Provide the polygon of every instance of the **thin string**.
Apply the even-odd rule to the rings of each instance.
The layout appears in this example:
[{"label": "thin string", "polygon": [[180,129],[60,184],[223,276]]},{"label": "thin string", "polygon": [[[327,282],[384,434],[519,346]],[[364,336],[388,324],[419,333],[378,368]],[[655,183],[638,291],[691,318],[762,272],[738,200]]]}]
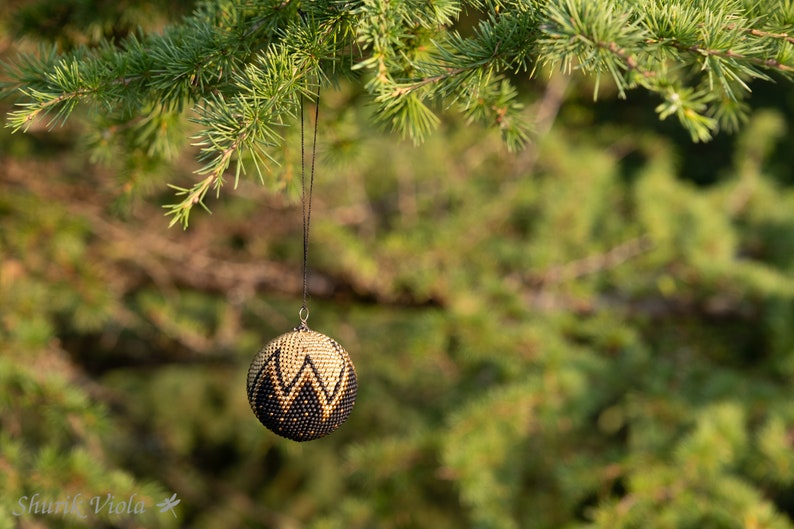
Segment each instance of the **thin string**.
[{"label": "thin string", "polygon": [[309,315],[309,310],[307,305],[308,291],[308,256],[312,203],[315,167],[319,110],[320,89],[318,84],[316,97],[311,159],[308,194],[307,196],[305,170],[304,112],[304,98],[302,94],[300,99],[301,145],[301,178],[302,200],[303,242],[303,285],[302,304],[299,314],[301,322],[305,326]]}]

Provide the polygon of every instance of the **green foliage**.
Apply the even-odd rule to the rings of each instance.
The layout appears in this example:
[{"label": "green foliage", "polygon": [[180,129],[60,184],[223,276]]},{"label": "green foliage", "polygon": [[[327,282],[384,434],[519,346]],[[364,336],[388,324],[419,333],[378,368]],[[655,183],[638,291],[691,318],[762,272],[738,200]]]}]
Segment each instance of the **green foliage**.
[{"label": "green foliage", "polygon": [[[20,94],[19,108],[8,115],[12,130],[25,130],[41,119],[49,128],[59,126],[84,102],[96,115],[113,115],[119,129],[137,130],[135,140],[147,152],[169,152],[175,140],[171,134],[147,134],[140,123],[155,123],[158,117],[189,110],[196,123],[200,180],[188,187],[174,186],[182,201],[167,208],[173,220],[186,226],[192,206],[203,203],[210,189],[220,192],[227,170],[233,167],[235,186],[248,165],[260,176],[277,161],[274,152],[283,144],[283,126],[293,124],[299,99],[356,74],[374,105],[374,119],[421,143],[440,123],[438,110],[460,111],[469,121],[498,127],[508,147],[515,150],[530,140],[530,120],[517,96],[522,79],[553,68],[594,76],[596,95],[606,75],[623,98],[636,87],[650,91],[663,101],[655,108],[661,120],[674,115],[696,141],[707,141],[721,128],[735,130],[746,118],[750,81],[792,77],[791,5],[778,2],[730,2],[592,1],[465,3],[453,0],[420,1],[298,2],[226,0],[202,3],[192,15],[156,34],[135,33],[58,53],[53,48],[20,55],[7,66],[11,79],[4,92]],[[458,26],[462,13],[471,11],[480,19],[464,36]],[[125,142],[124,134],[101,123],[93,123],[117,142]],[[93,142],[99,151],[114,142]]]},{"label": "green foliage", "polygon": [[[11,119],[29,134],[0,136],[0,512],[0,527],[393,528],[792,528],[794,496],[794,404],[794,207],[787,128],[792,112],[782,88],[744,100],[753,80],[789,76],[792,12],[789,2],[564,2],[206,2],[180,23],[158,32],[108,25],[113,44],[100,42],[93,17],[82,22],[86,34],[45,39],[61,46],[12,58],[10,89],[26,90]],[[352,354],[361,386],[350,420],[327,439],[293,444],[264,431],[251,413],[244,390],[247,365],[262,344],[296,324],[300,295],[299,137],[295,123],[301,97],[310,106],[319,87],[322,106],[309,283],[312,327],[338,339]],[[121,501],[135,494],[147,507],[145,515],[19,515],[19,498],[37,493],[50,499],[111,494]],[[177,186],[187,202],[170,209],[178,222],[232,177],[239,192],[215,195],[212,217],[194,216],[189,231],[166,231],[160,214],[165,181]],[[681,120],[687,142],[731,125],[738,134],[691,150],[663,123],[646,124],[636,118],[657,104],[659,116]],[[200,164],[198,184],[182,156],[192,136]],[[413,147],[372,127],[379,120],[422,145]],[[175,492],[181,500],[175,517],[153,506]],[[713,185],[695,185],[695,165],[710,167]],[[539,81],[552,68],[586,74]],[[244,176],[255,171],[265,187]]]}]

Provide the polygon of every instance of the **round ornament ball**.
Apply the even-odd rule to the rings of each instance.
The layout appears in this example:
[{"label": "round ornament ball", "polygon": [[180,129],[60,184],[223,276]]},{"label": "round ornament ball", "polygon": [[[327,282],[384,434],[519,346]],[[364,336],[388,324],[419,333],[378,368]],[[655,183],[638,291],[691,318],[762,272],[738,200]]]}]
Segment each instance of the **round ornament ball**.
[{"label": "round ornament ball", "polygon": [[296,441],[309,441],[326,435],[337,429],[348,417],[355,403],[357,392],[357,378],[354,366],[346,350],[330,337],[312,330],[303,322],[292,331],[278,336],[263,347],[255,356],[248,371],[247,386],[248,399],[254,414],[263,425],[278,435]]}]

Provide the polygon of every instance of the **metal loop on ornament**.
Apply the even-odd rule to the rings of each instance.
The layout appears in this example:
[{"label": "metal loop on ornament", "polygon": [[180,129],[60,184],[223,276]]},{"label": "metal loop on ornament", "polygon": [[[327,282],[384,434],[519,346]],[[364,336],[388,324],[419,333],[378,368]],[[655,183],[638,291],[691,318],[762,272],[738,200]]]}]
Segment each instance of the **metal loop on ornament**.
[{"label": "metal loop on ornament", "polygon": [[300,320],[303,325],[307,325],[307,321],[310,313],[309,314],[309,310],[304,304],[299,311],[299,316]]}]

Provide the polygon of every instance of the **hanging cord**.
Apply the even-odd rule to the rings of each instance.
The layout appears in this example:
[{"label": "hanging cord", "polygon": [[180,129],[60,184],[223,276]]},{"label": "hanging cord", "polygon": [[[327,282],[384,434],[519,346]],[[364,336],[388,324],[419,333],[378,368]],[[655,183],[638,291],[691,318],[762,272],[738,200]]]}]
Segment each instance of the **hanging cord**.
[{"label": "hanging cord", "polygon": [[320,88],[318,84],[316,97],[310,171],[308,193],[307,192],[305,173],[305,152],[304,129],[304,98],[301,93],[300,100],[301,172],[303,239],[303,284],[302,305],[299,311],[299,317],[303,326],[305,326],[309,316],[309,310],[307,305],[308,291],[308,256],[310,228],[315,167],[318,125],[320,94]]}]

